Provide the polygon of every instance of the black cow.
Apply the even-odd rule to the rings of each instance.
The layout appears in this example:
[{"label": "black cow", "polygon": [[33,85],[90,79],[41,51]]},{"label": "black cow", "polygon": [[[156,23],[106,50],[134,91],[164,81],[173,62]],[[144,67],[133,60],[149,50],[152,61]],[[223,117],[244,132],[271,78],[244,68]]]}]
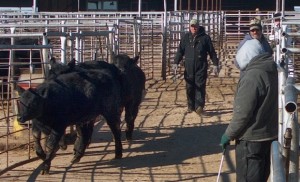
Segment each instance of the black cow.
[{"label": "black cow", "polygon": [[[68,73],[86,71],[95,69],[96,70],[109,70],[112,74],[116,80],[121,81],[121,73],[119,69],[114,65],[108,63],[104,61],[87,61],[83,63],[76,64],[76,60],[72,59],[67,65],[57,63],[55,58],[53,56],[50,60],[50,67],[49,74],[46,79],[48,80],[55,79],[57,76]],[[91,138],[93,131],[94,123],[97,118],[89,120],[91,121],[87,124],[79,126],[76,125],[77,137],[74,146],[74,156],[71,162],[75,163],[79,162],[81,158],[84,154],[86,147],[90,144]],[[41,140],[41,137],[36,140],[37,151],[42,151],[42,149],[39,140]],[[65,140],[64,142],[64,136],[60,141],[60,149],[66,149]],[[37,128],[36,132],[35,130],[36,135],[42,131]],[[123,87],[122,84],[121,82],[121,87]],[[84,129],[81,128],[84,127]],[[121,107],[120,110],[121,112]]]},{"label": "black cow", "polygon": [[[122,90],[121,94],[122,104],[122,108],[125,107],[125,119],[127,124],[126,133],[126,139],[131,140],[134,127],[134,122],[137,115],[139,106],[142,100],[143,95],[145,91],[145,76],[142,70],[137,66],[138,56],[132,59],[126,55],[118,55],[114,57],[114,63],[116,66],[103,61],[89,61],[79,64],[75,66],[75,60],[73,60],[67,65],[68,66],[56,63],[55,59],[53,57],[50,61],[51,67],[47,80],[55,79],[62,74],[66,74],[74,72],[78,72],[95,69],[98,70],[109,69],[113,74],[115,79],[121,81],[121,86]],[[95,119],[92,118],[87,124],[76,125],[77,133],[77,138],[74,147],[74,158],[72,159],[72,163],[78,162],[83,155],[86,148],[90,141],[93,130],[94,123]],[[39,122],[34,118],[32,127],[33,133],[35,137],[35,144],[36,152],[39,157],[43,159],[45,158],[45,154],[42,148],[40,143],[41,135],[41,131],[49,135],[49,129],[43,125],[43,122]],[[62,148],[63,144],[63,140],[61,140],[60,145]],[[119,74],[121,69],[121,75]]]},{"label": "black cow", "polygon": [[88,143],[90,136],[84,136],[89,132],[92,121],[100,114],[105,118],[114,136],[115,146],[115,158],[122,158],[121,129],[120,131],[121,84],[119,80],[114,78],[119,77],[113,70],[107,69],[98,70],[94,69],[92,70],[84,70],[57,75],[54,79],[47,80],[36,88],[27,90],[21,95],[19,100],[20,104],[19,117],[19,122],[24,122],[28,120],[34,119],[50,131],[46,141],[46,154],[43,163],[43,174],[49,173],[52,158],[53,159],[58,148],[58,143],[64,133],[67,126],[72,125],[78,126],[83,137],[79,142],[81,146],[78,149],[82,155]]},{"label": "black cow", "polygon": [[100,70],[107,69],[111,71],[116,79],[120,79],[120,75],[121,73],[119,69],[114,65],[110,64],[105,61],[86,61],[82,63],[80,63],[76,65],[76,61],[77,60],[73,59],[66,65],[61,64],[57,63],[55,58],[53,56],[50,60],[50,67],[49,74],[47,78],[48,80],[50,79],[54,79],[59,75],[73,72],[77,72],[91,70],[95,69],[96,70]]},{"label": "black cow", "polygon": [[134,123],[138,113],[140,103],[141,103],[145,93],[145,84],[146,80],[145,75],[141,68],[137,64],[139,56],[132,58],[125,54],[120,54],[113,57],[113,63],[119,68],[121,72],[122,86],[123,90],[122,101],[122,105],[125,109],[126,132],[126,140],[132,140],[132,135],[134,128]]},{"label": "black cow", "polygon": [[125,54],[121,54],[113,56],[113,65],[108,63],[104,61],[88,61],[75,65],[76,61],[75,58],[69,62],[67,66],[55,63],[55,59],[51,59],[50,79],[52,79],[58,75],[76,71],[96,69],[108,69],[112,70],[117,73],[117,72],[121,71],[121,76],[118,74],[114,74],[119,76],[115,77],[121,81],[122,93],[121,91],[122,106],[121,111],[125,107],[126,135],[126,140],[132,140],[132,136],[134,128],[134,123],[137,116],[140,104],[145,94],[145,84],[146,80],[145,75],[141,68],[137,64],[139,56],[132,58]]}]

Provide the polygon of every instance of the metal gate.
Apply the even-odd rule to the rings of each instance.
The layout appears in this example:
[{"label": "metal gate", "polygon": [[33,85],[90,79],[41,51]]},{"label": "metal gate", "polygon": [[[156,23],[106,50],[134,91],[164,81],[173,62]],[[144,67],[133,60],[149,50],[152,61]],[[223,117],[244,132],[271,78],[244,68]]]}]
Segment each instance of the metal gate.
[{"label": "metal gate", "polygon": [[154,59],[153,55],[154,51],[154,30],[153,20],[149,19],[137,18],[132,19],[127,20],[121,19],[117,21],[117,25],[115,26],[116,34],[116,50],[115,48],[117,54],[121,53],[125,53],[131,57],[140,56],[139,63],[138,65],[143,69],[145,73],[147,78],[154,78]]}]

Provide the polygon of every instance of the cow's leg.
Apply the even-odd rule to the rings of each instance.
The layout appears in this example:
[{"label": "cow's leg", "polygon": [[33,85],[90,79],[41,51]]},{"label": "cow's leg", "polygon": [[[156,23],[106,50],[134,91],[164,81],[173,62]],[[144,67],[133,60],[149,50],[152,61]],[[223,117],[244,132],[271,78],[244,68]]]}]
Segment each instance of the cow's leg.
[{"label": "cow's leg", "polygon": [[59,142],[64,133],[64,129],[59,129],[61,130],[52,130],[46,141],[46,157],[43,163],[42,174],[49,174],[52,159],[55,157],[57,150],[58,152],[59,146]]},{"label": "cow's leg", "polygon": [[84,128],[82,126],[78,125],[76,125],[76,129],[77,137],[75,141],[74,146],[73,152],[74,156],[72,160],[71,159],[71,163],[75,163],[79,162],[80,158],[82,157],[83,153],[82,151],[84,150],[83,147],[83,132]]},{"label": "cow's leg", "polygon": [[132,136],[134,128],[134,123],[138,113],[139,106],[137,105],[129,105],[125,107],[125,114],[126,128],[125,132],[126,134],[126,138],[128,141],[132,140]]},{"label": "cow's leg", "polygon": [[41,142],[41,136],[42,132],[41,131],[36,125],[36,121],[34,120],[32,120],[32,133],[34,141],[35,148],[36,152],[36,154],[40,159],[45,160],[46,156],[46,155],[42,147]]},{"label": "cow's leg", "polygon": [[74,145],[74,156],[72,160],[71,159],[71,163],[75,163],[79,162],[81,158],[84,154],[86,149],[90,143],[92,134],[93,133],[94,121],[92,121],[88,123],[83,125],[76,125],[77,134],[77,138]]},{"label": "cow's leg", "polygon": [[59,142],[59,146],[61,150],[66,150],[67,148],[66,140],[65,133],[64,134],[61,138]]},{"label": "cow's leg", "polygon": [[86,148],[88,148],[88,147],[91,142],[93,132],[94,126],[95,121],[96,123],[97,118],[96,116],[96,118],[91,120],[87,125],[87,144]]},{"label": "cow's leg", "polygon": [[118,159],[122,158],[122,150],[121,135],[121,131],[120,126],[121,122],[120,118],[120,114],[116,113],[114,114],[110,113],[109,115],[104,115],[105,118],[109,127],[113,134],[115,143],[115,158]]}]

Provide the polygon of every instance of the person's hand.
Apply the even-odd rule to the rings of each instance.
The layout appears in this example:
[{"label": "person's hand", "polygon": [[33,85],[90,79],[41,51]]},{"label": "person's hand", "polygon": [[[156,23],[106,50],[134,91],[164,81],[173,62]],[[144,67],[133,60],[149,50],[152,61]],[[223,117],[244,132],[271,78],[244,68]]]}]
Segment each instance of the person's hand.
[{"label": "person's hand", "polygon": [[177,70],[178,68],[178,64],[172,64],[172,70]]},{"label": "person's hand", "polygon": [[214,64],[213,69],[213,73],[216,75],[214,76],[218,76],[220,71],[220,66],[215,66]]},{"label": "person's hand", "polygon": [[225,150],[228,144],[229,145],[230,144],[230,140],[228,136],[225,134],[223,134],[221,138],[221,142],[220,145],[221,145],[223,150]]}]

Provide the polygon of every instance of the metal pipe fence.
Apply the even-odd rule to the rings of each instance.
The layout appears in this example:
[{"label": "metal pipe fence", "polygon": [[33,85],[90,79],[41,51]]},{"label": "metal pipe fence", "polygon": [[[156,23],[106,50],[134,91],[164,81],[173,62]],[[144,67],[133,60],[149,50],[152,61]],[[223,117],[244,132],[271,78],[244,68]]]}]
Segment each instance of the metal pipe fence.
[{"label": "metal pipe fence", "polygon": [[[64,64],[73,58],[79,61],[100,59],[110,61],[112,53],[126,53],[132,56],[140,54],[140,66],[145,72],[148,79],[166,79],[165,75],[170,74],[169,64],[173,59],[181,37],[189,29],[189,21],[194,18],[199,19],[212,39],[220,56],[223,61],[230,55],[234,56],[235,47],[248,30],[249,19],[258,16],[263,17],[265,36],[274,38],[269,40],[274,44],[274,59],[280,68],[279,75],[279,153],[283,157],[282,150],[286,128],[291,128],[292,134],[289,159],[289,180],[299,177],[296,169],[298,169],[296,155],[298,155],[299,131],[296,100],[298,91],[297,85],[290,81],[290,77],[295,78],[299,47],[298,43],[299,37],[299,31],[295,31],[299,23],[296,17],[281,18],[281,27],[276,29],[272,12],[263,12],[259,14],[252,12],[226,12],[212,11],[208,12],[198,11],[175,11],[173,12],[157,12],[127,13],[105,12],[61,13],[57,12],[49,13],[28,13],[24,14],[18,13],[0,13],[0,40],[9,38],[8,44],[14,43],[18,38],[36,38],[42,46],[51,46],[51,49],[41,48],[39,58],[45,60],[46,64],[51,55],[57,58]],[[0,116],[0,123],[3,124],[4,133],[0,135],[6,146],[0,151],[0,155],[7,155],[7,166],[14,165],[9,163],[9,151],[13,148],[9,146],[15,136],[14,123],[15,112],[13,106],[17,96],[9,97],[4,97],[2,92],[0,107],[4,114]],[[0,70],[6,66],[5,60],[15,60],[15,53],[11,50],[6,59],[0,58]],[[19,130],[26,133],[28,140],[24,141],[24,145],[30,146],[30,124]],[[1,87],[13,85],[17,81],[7,81],[5,77],[1,76]],[[36,78],[28,71],[30,79],[23,79],[34,85]],[[13,75],[14,69],[9,69],[9,75]],[[31,159],[33,155],[28,152],[27,159]],[[47,68],[43,73],[47,75]],[[223,50],[225,55],[219,53]],[[5,50],[0,47],[0,52]],[[26,50],[25,46],[19,46]],[[34,65],[30,61],[28,65]],[[286,123],[291,123],[287,127]],[[274,155],[279,155],[276,151]]]},{"label": "metal pipe fence", "polygon": [[[299,91],[297,83],[297,67],[300,56],[300,42],[299,44],[300,36],[298,36],[300,21],[300,14],[294,12],[292,13],[286,12],[280,16],[280,22],[274,22],[278,17],[271,18],[273,25],[272,40],[275,46],[275,52],[274,57],[279,69],[279,135],[278,139],[279,153],[275,152],[272,152],[272,157],[276,157],[273,155],[278,155],[282,156],[284,165],[285,172],[284,177],[285,181],[297,181],[299,178],[299,128],[298,113],[297,100]],[[277,177],[272,176],[271,179],[277,179]],[[274,176],[275,172],[272,173]]]},{"label": "metal pipe fence", "polygon": [[271,146],[271,153],[273,154],[271,157],[271,174],[270,181],[273,182],[286,182],[285,174],[284,173],[285,169],[283,165],[283,161],[282,156],[280,153],[280,149],[281,147],[278,141],[274,141]]}]

